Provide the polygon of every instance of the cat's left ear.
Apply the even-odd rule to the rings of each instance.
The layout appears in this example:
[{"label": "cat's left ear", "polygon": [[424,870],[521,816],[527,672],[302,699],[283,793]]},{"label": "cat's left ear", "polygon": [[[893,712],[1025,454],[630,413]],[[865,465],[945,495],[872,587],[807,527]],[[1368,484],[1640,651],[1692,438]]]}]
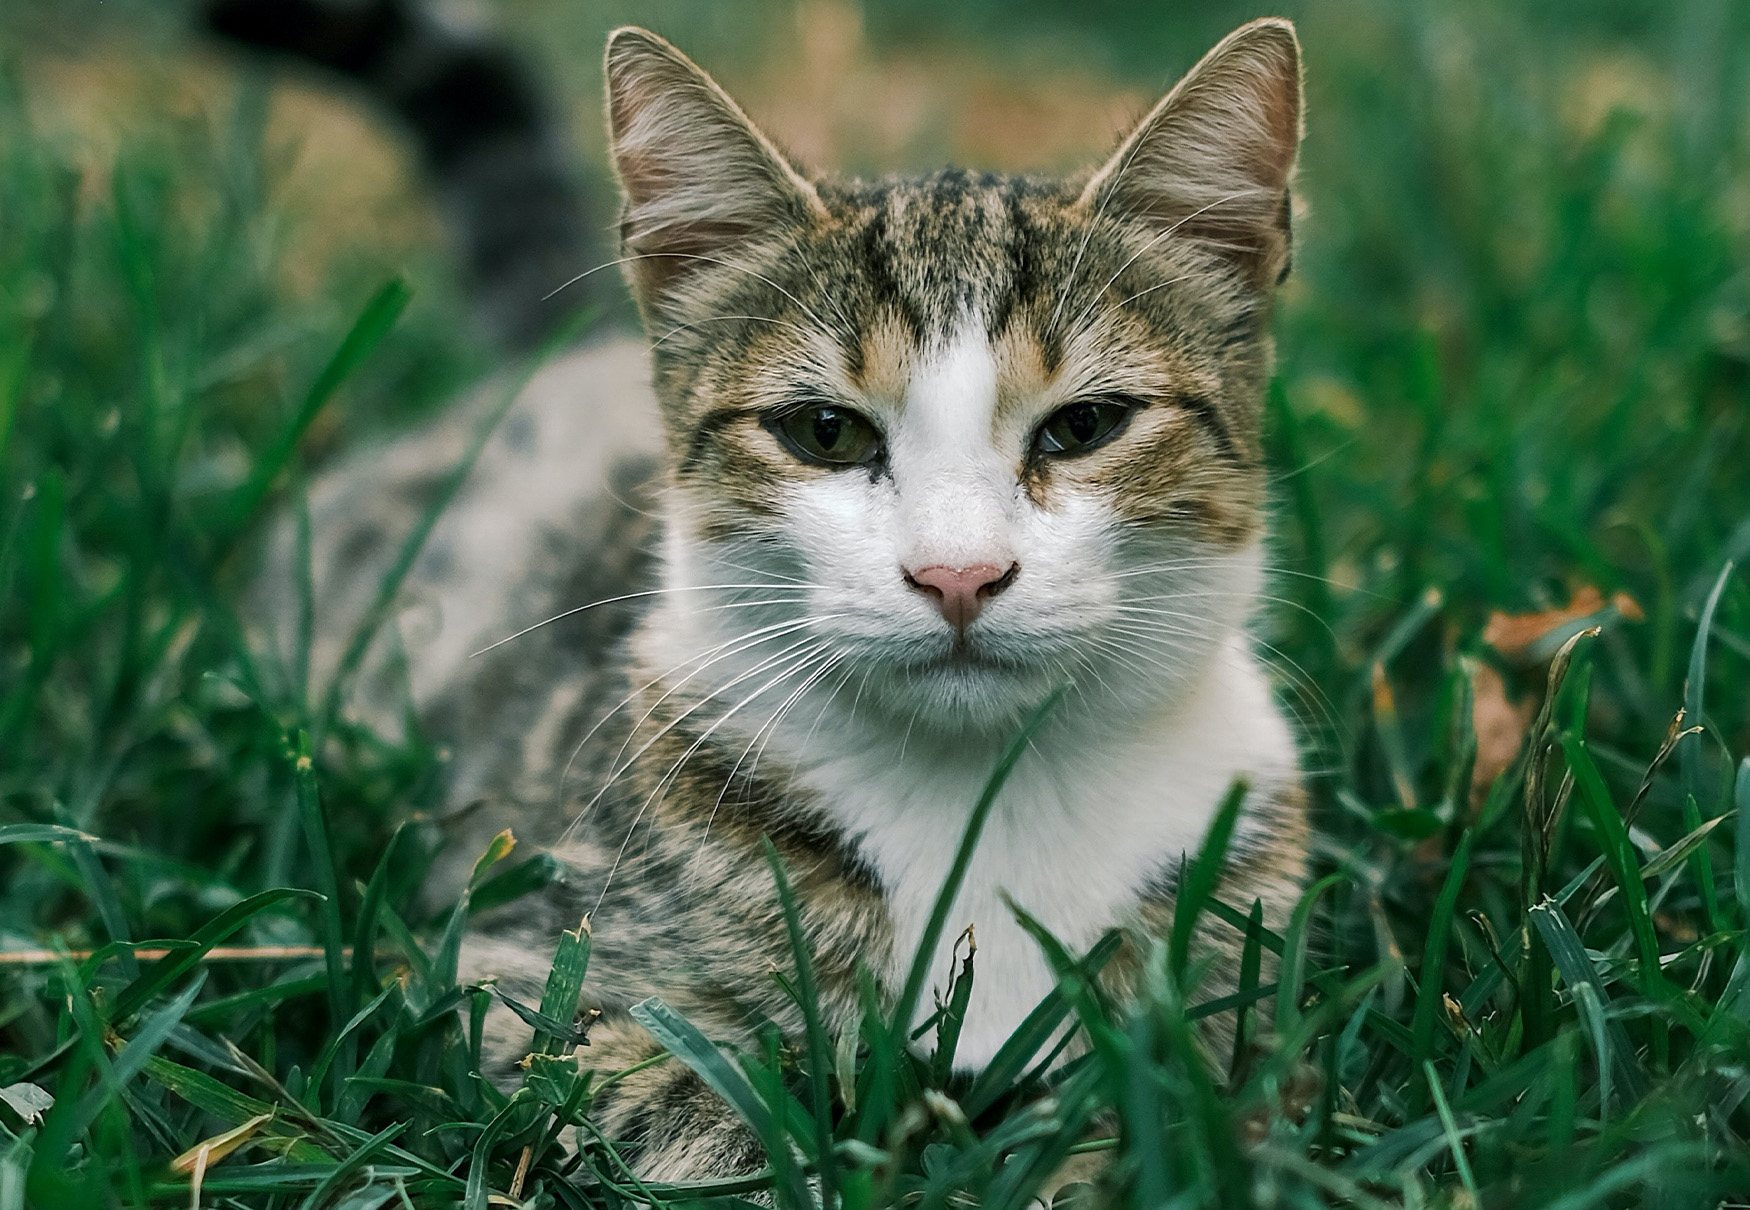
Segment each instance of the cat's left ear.
[{"label": "cat's left ear", "polygon": [[620,230],[629,281],[643,308],[659,308],[694,271],[733,256],[738,245],[820,216],[825,210],[813,185],[796,170],[715,81],[671,44],[646,30],[626,26],[611,33],[606,50],[606,81],[611,150],[624,195]]},{"label": "cat's left ear", "polygon": [[1142,219],[1177,237],[1197,240],[1229,260],[1259,289],[1268,289],[1287,275],[1291,252],[1289,185],[1302,133],[1301,54],[1292,23],[1284,19],[1264,18],[1240,27],[1217,45],[1151,111],[1091,179],[1078,203],[1092,212]]}]

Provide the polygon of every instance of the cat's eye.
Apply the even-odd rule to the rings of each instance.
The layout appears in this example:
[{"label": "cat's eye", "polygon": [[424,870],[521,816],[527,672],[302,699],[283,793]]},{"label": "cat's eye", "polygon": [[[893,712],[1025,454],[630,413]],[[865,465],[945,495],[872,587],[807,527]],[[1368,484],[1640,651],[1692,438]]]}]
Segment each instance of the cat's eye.
[{"label": "cat's eye", "polygon": [[1044,454],[1056,456],[1072,456],[1093,450],[1116,437],[1127,423],[1136,405],[1123,400],[1110,398],[1095,398],[1073,402],[1050,414],[1036,432],[1034,450]]},{"label": "cat's eye", "polygon": [[881,435],[872,423],[856,412],[836,405],[820,403],[787,410],[768,418],[767,425],[794,454],[808,462],[839,467],[865,465],[880,457],[883,447]]}]

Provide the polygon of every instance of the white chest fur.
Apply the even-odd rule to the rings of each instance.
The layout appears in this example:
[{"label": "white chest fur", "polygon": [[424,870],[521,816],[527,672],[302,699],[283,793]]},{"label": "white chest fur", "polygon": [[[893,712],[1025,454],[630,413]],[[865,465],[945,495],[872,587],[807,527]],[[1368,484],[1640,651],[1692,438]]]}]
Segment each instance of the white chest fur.
[{"label": "white chest fur", "polygon": [[[1295,776],[1294,741],[1242,636],[1219,647],[1191,692],[1139,722],[1063,727],[1025,754],[996,802],[931,964],[936,992],[945,991],[955,937],[972,924],[978,945],[972,998],[958,1050],[958,1067],[980,1068],[1054,984],[1044,960],[1003,901],[1005,895],[1034,915],[1075,952],[1085,951],[1109,928],[1129,921],[1149,880],[1197,847],[1217,805],[1236,777],[1245,775],[1257,796],[1268,794]],[[894,970],[880,972],[897,986],[916,950],[970,812],[992,770],[996,754],[981,747],[932,746],[911,735],[900,754],[881,741],[810,762],[804,758],[800,775],[874,866],[887,892],[895,931]],[[1072,695],[1061,708],[1068,722],[1079,705]],[[838,745],[817,742],[815,753]]]}]

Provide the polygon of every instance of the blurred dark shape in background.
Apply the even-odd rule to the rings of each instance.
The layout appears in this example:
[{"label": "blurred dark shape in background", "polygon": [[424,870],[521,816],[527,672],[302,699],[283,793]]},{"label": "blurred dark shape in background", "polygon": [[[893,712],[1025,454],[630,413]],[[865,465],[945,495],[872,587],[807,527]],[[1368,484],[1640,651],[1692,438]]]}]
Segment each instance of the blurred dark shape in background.
[{"label": "blurred dark shape in background", "polygon": [[617,297],[618,277],[600,273],[563,292],[558,288],[581,271],[606,259],[600,191],[590,189],[550,97],[517,52],[484,29],[442,19],[420,0],[212,0],[203,15],[212,31],[244,47],[325,68],[355,83],[371,101],[397,118],[416,148],[460,255],[474,315],[487,332],[514,349],[532,348],[583,305]]}]

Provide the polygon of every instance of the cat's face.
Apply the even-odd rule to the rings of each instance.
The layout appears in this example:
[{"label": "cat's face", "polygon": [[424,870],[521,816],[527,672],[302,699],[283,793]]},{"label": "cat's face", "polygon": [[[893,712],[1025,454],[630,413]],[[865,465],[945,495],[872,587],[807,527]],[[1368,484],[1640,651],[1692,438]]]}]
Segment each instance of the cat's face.
[{"label": "cat's face", "polygon": [[1005,727],[1067,676],[1134,694],[1172,690],[1244,616],[1256,587],[1264,485],[1259,437],[1260,395],[1269,370],[1269,294],[1287,265],[1287,181],[1299,135],[1298,52],[1285,23],[1258,23],[1218,46],[1090,179],[1071,183],[958,173],[870,185],[810,183],[797,174],[699,70],[651,34],[623,30],[609,46],[610,105],[618,164],[628,198],[623,227],[630,277],[646,318],[670,451],[669,586],[687,599],[668,606],[724,644],[751,643],[733,666],[750,692],[828,682],[892,717]]}]

